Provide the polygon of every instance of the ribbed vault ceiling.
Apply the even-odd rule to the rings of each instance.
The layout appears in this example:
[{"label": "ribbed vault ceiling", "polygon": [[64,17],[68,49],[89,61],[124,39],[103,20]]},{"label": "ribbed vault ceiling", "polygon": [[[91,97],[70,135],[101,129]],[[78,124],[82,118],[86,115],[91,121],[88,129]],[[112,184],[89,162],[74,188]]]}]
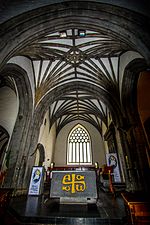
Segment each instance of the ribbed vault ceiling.
[{"label": "ribbed vault ceiling", "polygon": [[[36,39],[20,52],[19,54],[29,57],[32,61],[35,81],[35,102],[37,106],[43,97],[51,90],[66,83],[77,81],[81,81],[90,84],[92,89],[93,85],[105,90],[111,96],[118,101],[119,99],[119,59],[121,54],[126,51],[131,50],[127,44],[114,35],[106,35],[103,31],[101,33],[89,30],[85,30],[85,36],[83,30],[71,29],[66,31],[53,33]],[[68,123],[75,120],[82,120],[92,123],[101,133],[102,120],[107,127],[107,116],[109,112],[108,107],[101,100],[90,94],[92,93],[76,89],[76,91],[69,90],[71,91],[67,94],[66,94],[49,106],[51,126],[55,122],[57,122],[57,131],[59,132],[62,127]],[[63,37],[60,35],[64,32]]]}]

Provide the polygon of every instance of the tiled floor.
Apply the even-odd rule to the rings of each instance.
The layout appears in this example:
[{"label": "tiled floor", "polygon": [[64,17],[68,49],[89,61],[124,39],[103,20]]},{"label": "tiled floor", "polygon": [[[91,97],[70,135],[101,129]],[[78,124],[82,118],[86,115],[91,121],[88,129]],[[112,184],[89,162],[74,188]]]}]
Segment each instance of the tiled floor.
[{"label": "tiled floor", "polygon": [[[26,197],[16,197],[12,199],[10,204],[9,211],[5,213],[1,221],[3,221],[2,225],[9,225],[30,224],[49,224],[57,225],[55,224],[63,225],[61,224],[68,225],[100,225],[100,224],[107,225],[117,225],[122,224],[122,225],[126,224],[125,219],[126,217],[123,200],[119,195],[116,199],[109,193],[100,192],[99,197],[97,204],[81,205],[60,205],[58,200],[54,200],[46,199],[43,197],[32,197],[34,196]],[[20,222],[17,221],[22,221]]]}]

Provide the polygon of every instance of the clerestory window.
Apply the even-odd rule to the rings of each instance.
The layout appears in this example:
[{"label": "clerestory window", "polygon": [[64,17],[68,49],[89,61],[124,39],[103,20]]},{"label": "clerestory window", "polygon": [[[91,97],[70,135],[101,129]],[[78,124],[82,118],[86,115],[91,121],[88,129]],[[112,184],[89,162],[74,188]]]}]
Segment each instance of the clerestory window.
[{"label": "clerestory window", "polygon": [[67,164],[70,165],[74,165],[72,164],[79,165],[88,165],[92,164],[91,144],[91,141],[90,136],[88,132],[84,127],[79,124],[72,129],[68,137],[68,143],[67,160]]}]

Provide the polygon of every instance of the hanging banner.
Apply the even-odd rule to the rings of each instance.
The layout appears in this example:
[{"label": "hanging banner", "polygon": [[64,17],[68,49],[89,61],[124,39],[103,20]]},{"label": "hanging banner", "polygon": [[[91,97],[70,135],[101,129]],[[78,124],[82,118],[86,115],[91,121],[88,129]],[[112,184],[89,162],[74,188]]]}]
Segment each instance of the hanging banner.
[{"label": "hanging banner", "polygon": [[30,182],[29,188],[28,195],[40,195],[42,193],[43,185],[43,179],[44,171],[43,167],[38,167],[36,166],[32,168],[32,172]]},{"label": "hanging banner", "polygon": [[107,166],[112,166],[113,167],[114,181],[115,182],[119,182],[117,183],[121,182],[120,171],[119,170],[118,161],[117,154],[115,153],[108,153],[107,155],[106,153]]}]

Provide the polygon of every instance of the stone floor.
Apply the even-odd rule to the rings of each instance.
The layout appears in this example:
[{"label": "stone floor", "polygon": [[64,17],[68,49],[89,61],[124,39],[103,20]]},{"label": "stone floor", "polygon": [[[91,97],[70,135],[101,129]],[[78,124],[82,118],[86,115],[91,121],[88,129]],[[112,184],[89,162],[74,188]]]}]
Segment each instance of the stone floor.
[{"label": "stone floor", "polygon": [[99,199],[98,199],[96,204],[81,205],[81,204],[76,205],[70,204],[63,204],[65,205],[59,204],[58,200],[51,199],[51,200],[44,197],[32,197],[34,196],[26,197],[28,196],[15,197],[11,200],[10,205],[6,212],[5,212],[1,221],[2,225],[37,224],[47,224],[52,225],[50,224],[57,225],[55,224],[64,225],[101,225],[99,224],[108,225],[117,225],[121,224],[123,225],[127,224],[126,221],[126,215],[123,200],[121,196],[115,198],[109,193],[105,193],[101,191],[99,195]]}]

